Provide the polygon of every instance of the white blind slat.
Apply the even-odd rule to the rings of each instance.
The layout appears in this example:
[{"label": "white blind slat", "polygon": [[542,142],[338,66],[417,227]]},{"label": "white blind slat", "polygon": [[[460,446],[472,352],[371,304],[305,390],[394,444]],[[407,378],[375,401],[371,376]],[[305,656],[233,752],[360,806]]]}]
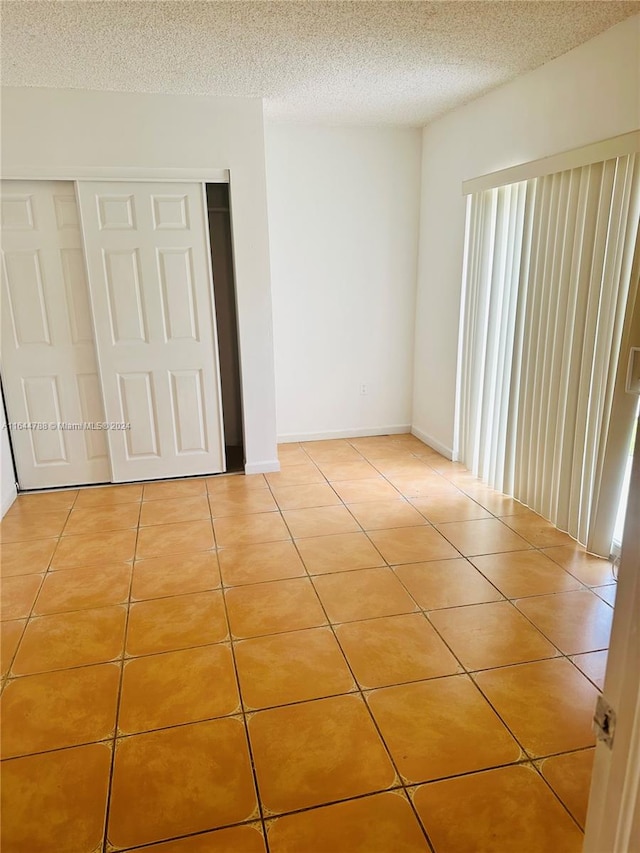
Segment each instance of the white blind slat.
[{"label": "white blind slat", "polygon": [[474,194],[468,204],[457,407],[458,458],[491,486],[512,495],[585,544],[590,538],[596,513],[621,340],[623,333],[640,204],[640,174],[634,153]]}]

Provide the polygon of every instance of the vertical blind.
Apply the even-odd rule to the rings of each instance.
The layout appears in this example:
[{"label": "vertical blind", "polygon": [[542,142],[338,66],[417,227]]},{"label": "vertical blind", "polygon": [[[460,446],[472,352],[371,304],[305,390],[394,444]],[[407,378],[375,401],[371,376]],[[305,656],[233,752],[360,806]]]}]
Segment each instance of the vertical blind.
[{"label": "vertical blind", "polygon": [[602,472],[626,307],[638,285],[631,275],[640,211],[640,169],[638,154],[628,154],[602,162],[475,193],[468,200],[458,379],[457,418],[458,458],[492,487],[510,494],[588,546],[597,510],[597,485]]}]

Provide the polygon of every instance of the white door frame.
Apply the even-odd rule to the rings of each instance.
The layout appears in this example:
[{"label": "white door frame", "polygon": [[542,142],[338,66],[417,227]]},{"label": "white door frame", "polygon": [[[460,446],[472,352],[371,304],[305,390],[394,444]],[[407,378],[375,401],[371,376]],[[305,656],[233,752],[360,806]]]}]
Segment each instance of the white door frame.
[{"label": "white door frame", "polygon": [[85,167],[74,169],[70,172],[66,169],[52,168],[7,169],[2,176],[3,180],[60,180],[71,181],[86,180],[105,181],[109,180],[120,181],[170,181],[208,183],[230,183],[229,169],[158,168],[128,167]]},{"label": "white door frame", "polygon": [[612,749],[600,740],[596,749],[585,832],[584,853],[640,853],[640,423],[637,432],[626,516],[610,646],[603,693],[604,698],[614,711],[616,718]]}]

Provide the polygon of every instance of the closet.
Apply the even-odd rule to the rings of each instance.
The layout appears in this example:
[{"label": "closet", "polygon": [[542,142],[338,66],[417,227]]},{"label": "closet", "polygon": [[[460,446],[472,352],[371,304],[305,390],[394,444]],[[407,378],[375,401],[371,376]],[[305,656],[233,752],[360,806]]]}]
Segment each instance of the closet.
[{"label": "closet", "polygon": [[2,182],[2,375],[3,391],[20,488],[27,489],[211,474],[226,470],[219,362],[205,186],[200,183],[133,181],[11,181]]}]

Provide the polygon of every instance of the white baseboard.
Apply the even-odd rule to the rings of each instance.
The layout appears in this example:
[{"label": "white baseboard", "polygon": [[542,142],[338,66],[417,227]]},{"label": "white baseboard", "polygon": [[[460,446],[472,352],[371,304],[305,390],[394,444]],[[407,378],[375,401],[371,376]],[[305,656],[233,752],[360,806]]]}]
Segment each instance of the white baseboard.
[{"label": "white baseboard", "polygon": [[440,442],[414,425],[411,429],[411,433],[430,447],[451,461],[453,458],[453,450]]},{"label": "white baseboard", "polygon": [[17,495],[17,491],[14,486],[12,490],[2,495],[1,505],[0,510],[1,514],[0,517],[3,517],[12,505],[16,499]]},{"label": "white baseboard", "polygon": [[320,440],[325,440],[362,437],[374,436],[392,434],[403,434],[410,433],[411,429],[409,424],[403,425],[384,426],[368,428],[358,428],[307,433],[283,434],[278,436],[277,440],[279,444]]},{"label": "white baseboard", "polygon": [[279,472],[281,468],[279,460],[272,460],[250,463],[245,463],[245,467],[244,471],[246,475],[265,473]]}]

